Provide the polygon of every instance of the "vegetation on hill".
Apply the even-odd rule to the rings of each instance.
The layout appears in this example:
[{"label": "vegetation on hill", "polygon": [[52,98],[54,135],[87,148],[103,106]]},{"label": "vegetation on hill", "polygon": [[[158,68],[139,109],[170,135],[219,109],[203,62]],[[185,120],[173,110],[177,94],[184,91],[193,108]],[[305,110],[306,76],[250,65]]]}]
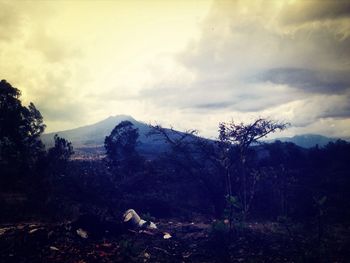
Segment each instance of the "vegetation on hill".
[{"label": "vegetation on hill", "polygon": [[[25,108],[19,99],[20,92],[4,80],[0,82],[0,118],[1,222],[6,223],[6,228],[0,228],[1,261],[24,262],[27,255],[33,261],[43,259],[54,262],[65,261],[70,254],[73,262],[86,261],[113,262],[117,261],[152,262],[167,261],[176,263],[180,260],[196,262],[263,261],[313,261],[317,262],[346,261],[350,259],[346,249],[349,244],[350,200],[350,179],[349,175],[350,143],[340,140],[329,143],[325,147],[302,148],[292,143],[279,141],[269,144],[259,143],[260,139],[270,133],[287,128],[287,124],[261,118],[249,124],[223,123],[219,125],[218,141],[203,139],[197,135],[195,130],[180,132],[158,126],[148,128],[149,141],[154,137],[167,145],[166,151],[151,159],[142,157],[138,151],[139,131],[131,121],[117,123],[105,140],[106,158],[94,160],[71,160],[73,146],[65,139],[55,135],[54,146],[46,151],[39,137],[45,129],[42,116],[32,103]],[[130,232],[120,221],[122,213],[132,207],[145,218],[153,218],[164,231],[173,231],[173,236],[167,244],[162,237],[143,232]],[[75,232],[76,228],[85,228],[91,236],[84,243]],[[23,224],[23,221],[37,221],[37,226]],[[22,228],[12,225],[20,221]]]}]

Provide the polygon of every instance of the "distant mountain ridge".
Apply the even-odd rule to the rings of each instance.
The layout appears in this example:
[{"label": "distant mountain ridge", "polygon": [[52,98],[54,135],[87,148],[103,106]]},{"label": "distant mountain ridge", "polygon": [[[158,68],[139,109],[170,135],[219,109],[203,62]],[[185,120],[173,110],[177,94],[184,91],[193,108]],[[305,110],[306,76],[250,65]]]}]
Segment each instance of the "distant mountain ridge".
[{"label": "distant mountain ridge", "polygon": [[283,137],[268,141],[271,142],[278,140],[284,142],[290,142],[304,148],[309,148],[313,147],[317,145],[320,147],[324,147],[326,145],[330,142],[334,142],[338,140],[338,138],[334,138],[328,137],[322,135],[314,134],[304,134],[300,135],[296,135],[292,137]]},{"label": "distant mountain ridge", "polygon": [[111,116],[101,121],[94,124],[88,125],[73,129],[45,134],[42,137],[43,142],[47,145],[53,145],[53,138],[55,134],[68,140],[71,141],[74,147],[86,147],[93,146],[102,145],[106,136],[110,134],[114,127],[122,121],[128,120],[134,124],[137,128],[141,128],[141,130],[147,129],[147,125],[143,123],[137,121],[130,116],[126,115],[119,115],[115,116]]},{"label": "distant mountain ridge", "polygon": [[[47,147],[51,147],[55,141],[53,140],[55,133],[73,143],[74,150],[79,153],[94,154],[99,153],[97,154],[104,155],[104,138],[109,135],[115,126],[121,122],[127,120],[133,123],[136,128],[138,128],[140,135],[138,149],[143,155],[150,156],[164,152],[168,149],[168,145],[159,135],[155,136],[148,136],[148,134],[151,130],[151,128],[148,124],[136,120],[132,117],[128,115],[118,115],[114,116],[111,116],[99,122],[81,127],[64,131],[55,132],[42,135],[42,140]],[[310,148],[316,146],[322,147],[329,143],[337,140],[338,139],[315,134],[305,134],[303,135],[296,135],[292,137],[284,137],[266,141],[270,143],[279,140],[283,142],[291,142],[303,148]],[[171,133],[169,129],[171,136],[179,136],[175,132]]]},{"label": "distant mountain ridge", "polygon": [[[139,130],[139,143],[137,147],[141,154],[148,156],[153,156],[160,153],[165,152],[168,147],[169,147],[159,135],[148,136],[148,134],[151,130],[151,127],[147,124],[136,120],[132,117],[128,115],[117,115],[115,116],[111,116],[97,123],[77,128],[64,131],[54,132],[42,135],[42,140],[47,147],[52,147],[54,143],[54,136],[55,134],[66,139],[71,142],[75,150],[79,154],[104,154],[104,143],[105,137],[109,135],[116,125],[123,121],[130,121]],[[174,131],[170,136],[177,136]]]}]

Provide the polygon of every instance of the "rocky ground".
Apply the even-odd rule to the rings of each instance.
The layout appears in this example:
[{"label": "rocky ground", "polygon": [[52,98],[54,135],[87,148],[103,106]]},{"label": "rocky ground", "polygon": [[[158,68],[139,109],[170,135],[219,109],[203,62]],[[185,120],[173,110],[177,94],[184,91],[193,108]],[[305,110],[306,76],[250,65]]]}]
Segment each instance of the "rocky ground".
[{"label": "rocky ground", "polygon": [[[243,229],[238,229],[230,236],[219,223],[214,227],[213,221],[182,222],[174,220],[165,220],[157,222],[158,230],[153,231],[145,229],[131,229],[121,224],[114,228],[94,224],[90,225],[76,223],[62,223],[58,224],[46,223],[22,223],[13,225],[9,224],[0,227],[0,262],[70,262],[74,263],[103,262],[349,262],[350,256],[348,251],[349,245],[348,232],[340,234],[344,239],[331,240],[319,245],[309,242],[298,234],[287,234],[283,227],[275,223],[250,223]],[[323,247],[325,243],[328,247]]]}]

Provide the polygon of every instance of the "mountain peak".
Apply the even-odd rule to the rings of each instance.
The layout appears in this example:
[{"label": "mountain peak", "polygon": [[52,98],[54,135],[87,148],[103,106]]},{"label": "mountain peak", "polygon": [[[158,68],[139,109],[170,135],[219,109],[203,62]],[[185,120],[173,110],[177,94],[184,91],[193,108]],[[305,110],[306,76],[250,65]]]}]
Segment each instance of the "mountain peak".
[{"label": "mountain peak", "polygon": [[112,115],[107,118],[107,119],[124,120],[137,121],[132,117],[133,116],[121,114],[119,115]]},{"label": "mountain peak", "polygon": [[114,126],[123,121],[129,121],[133,123],[135,123],[137,122],[133,117],[129,115],[125,115],[121,114],[122,115],[118,115],[110,116],[103,120],[91,125],[92,126],[99,126],[105,124],[114,124]]},{"label": "mountain peak", "polygon": [[103,120],[93,124],[69,130],[46,134],[42,135],[42,140],[47,147],[52,147],[54,142],[53,140],[54,134],[58,134],[58,136],[65,138],[73,144],[76,153],[86,155],[104,152],[103,149],[104,141],[106,136],[110,135],[111,131],[121,122],[127,120],[131,122],[138,130],[140,136],[139,138],[138,149],[142,155],[152,156],[156,153],[164,152],[168,146],[159,136],[157,140],[156,138],[147,136],[151,129],[148,124],[136,120],[129,115],[117,115],[113,116],[110,116]]},{"label": "mountain peak", "polygon": [[68,130],[55,132],[42,135],[43,142],[47,145],[53,145],[53,140],[54,134],[58,134],[58,136],[62,137],[72,142],[75,147],[81,147],[89,145],[103,145],[104,140],[105,136],[109,135],[113,128],[121,122],[126,120],[131,122],[138,128],[143,130],[147,130],[148,128],[147,124],[139,122],[129,115],[120,115],[110,116],[103,120],[96,123]]}]

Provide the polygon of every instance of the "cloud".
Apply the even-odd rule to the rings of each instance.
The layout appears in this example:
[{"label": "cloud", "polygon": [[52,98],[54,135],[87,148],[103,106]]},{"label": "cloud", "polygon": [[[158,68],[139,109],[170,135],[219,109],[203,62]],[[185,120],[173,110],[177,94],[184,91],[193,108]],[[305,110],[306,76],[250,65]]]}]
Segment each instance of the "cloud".
[{"label": "cloud", "polygon": [[0,41],[10,41],[16,37],[17,36],[18,36],[21,23],[23,22],[19,12],[10,2],[5,2],[1,4],[0,13]]},{"label": "cloud", "polygon": [[52,15],[52,9],[46,2],[41,2],[40,5],[34,4],[29,1],[21,1],[19,4],[14,1],[5,1],[0,2],[0,41],[13,42],[13,41],[20,42],[27,37],[30,33],[27,28],[33,25],[40,25],[43,27],[48,18]]},{"label": "cloud", "polygon": [[35,98],[35,104],[43,114],[45,121],[54,122],[70,123],[80,121],[84,118],[84,113],[87,109],[87,106],[80,99],[79,93],[77,91],[78,87],[72,86],[72,80],[73,76],[71,70],[62,68],[56,68],[56,71],[49,71],[39,82],[35,84],[40,86],[35,89],[31,88],[31,96]]},{"label": "cloud", "polygon": [[205,110],[218,109],[226,109],[231,106],[231,102],[221,102],[215,103],[216,102],[212,103],[200,104],[194,105],[194,108],[205,109]]},{"label": "cloud", "polygon": [[[253,1],[249,4],[242,1],[217,1],[202,26],[202,33],[199,39],[193,40],[183,52],[177,57],[180,64],[197,75],[191,84],[191,88],[186,91],[186,97],[193,97],[193,107],[205,110],[220,110],[225,109],[234,112],[245,112],[266,113],[271,112],[283,105],[289,105],[294,113],[289,119],[297,126],[304,126],[323,118],[349,118],[348,106],[350,86],[350,65],[349,4],[328,2],[310,1],[296,1],[292,6],[286,2],[270,2]],[[222,97],[207,95],[213,93],[226,94]],[[286,10],[290,10],[288,17],[283,19]],[[298,115],[299,110],[293,107],[299,107],[304,111]],[[177,101],[183,102],[180,92]],[[201,96],[192,96],[200,90]],[[342,96],[334,98],[335,93]],[[318,20],[314,23],[305,23]]]},{"label": "cloud", "polygon": [[[228,116],[248,121],[254,116],[265,116],[293,123],[293,131],[313,132],[324,131],[334,134],[341,131],[329,132],[331,128],[320,128],[322,123],[346,121],[350,118],[349,104],[350,98],[350,20],[348,16],[348,5],[342,3],[338,5],[327,1],[324,5],[314,1],[295,1],[291,4],[280,1],[216,1],[201,26],[201,34],[192,40],[183,51],[176,56],[177,67],[192,74],[192,78],[169,78],[168,74],[159,75],[157,80],[147,89],[142,89],[134,99],[146,101],[165,111],[173,109],[182,112],[185,117],[190,113],[204,121],[201,115],[222,120]],[[284,16],[289,9],[291,14]]]},{"label": "cloud", "polygon": [[276,84],[285,84],[290,86],[294,88],[298,88],[307,93],[326,93],[324,94],[342,93],[350,88],[350,81],[349,72],[344,70],[332,71],[334,70],[321,71],[309,69],[297,68],[273,68],[261,73],[261,77],[258,77],[257,81],[269,81]]},{"label": "cloud", "polygon": [[290,122],[294,128],[303,128],[311,126],[312,124],[321,120],[331,119],[334,120],[343,120],[350,119],[350,108],[349,106],[350,94],[343,95],[331,94],[333,95],[317,94],[313,95],[308,95],[303,98],[286,103],[273,108],[268,109],[262,112],[264,115],[271,116],[275,118]]},{"label": "cloud", "polygon": [[338,19],[350,16],[350,2],[345,0],[322,0],[322,2],[314,0],[309,0],[307,1],[297,1],[289,3],[283,6],[279,16],[280,16],[281,22],[287,24],[297,24],[317,21]]},{"label": "cloud", "polygon": [[67,59],[71,60],[77,57],[81,57],[82,53],[81,49],[78,49],[71,46],[62,39],[49,33],[43,28],[36,28],[26,43],[26,47],[30,48],[38,52],[43,55],[47,62],[53,63],[62,62]]},{"label": "cloud", "polygon": [[210,1],[148,6],[140,3],[75,1],[71,2],[0,2],[0,71],[8,81],[22,90],[25,103],[33,101],[42,112],[50,130],[60,130],[98,121],[107,116],[124,113],[144,121],[155,120],[175,125],[179,129],[198,128],[208,136],[212,136],[217,133],[217,123],[233,118],[248,122],[258,115],[288,121],[294,124],[291,131],[325,131],[335,134],[330,123],[346,123],[349,118],[350,80],[350,22],[348,1],[238,1],[214,1],[210,8]]},{"label": "cloud", "polygon": [[[341,34],[344,28],[343,24],[333,23],[324,23],[302,26],[295,26],[292,30],[282,25],[277,19],[279,12],[272,4],[277,2],[270,1],[261,8],[257,5],[253,6],[246,5],[242,2],[219,2],[215,5],[202,26],[202,34],[199,40],[195,40],[178,56],[179,62],[200,75],[200,79],[208,73],[211,77],[215,75],[221,78],[248,78],[258,70],[264,69],[285,68],[321,69],[338,68],[349,70],[350,40],[348,36],[349,30]],[[346,25],[349,29],[349,19]]]}]

